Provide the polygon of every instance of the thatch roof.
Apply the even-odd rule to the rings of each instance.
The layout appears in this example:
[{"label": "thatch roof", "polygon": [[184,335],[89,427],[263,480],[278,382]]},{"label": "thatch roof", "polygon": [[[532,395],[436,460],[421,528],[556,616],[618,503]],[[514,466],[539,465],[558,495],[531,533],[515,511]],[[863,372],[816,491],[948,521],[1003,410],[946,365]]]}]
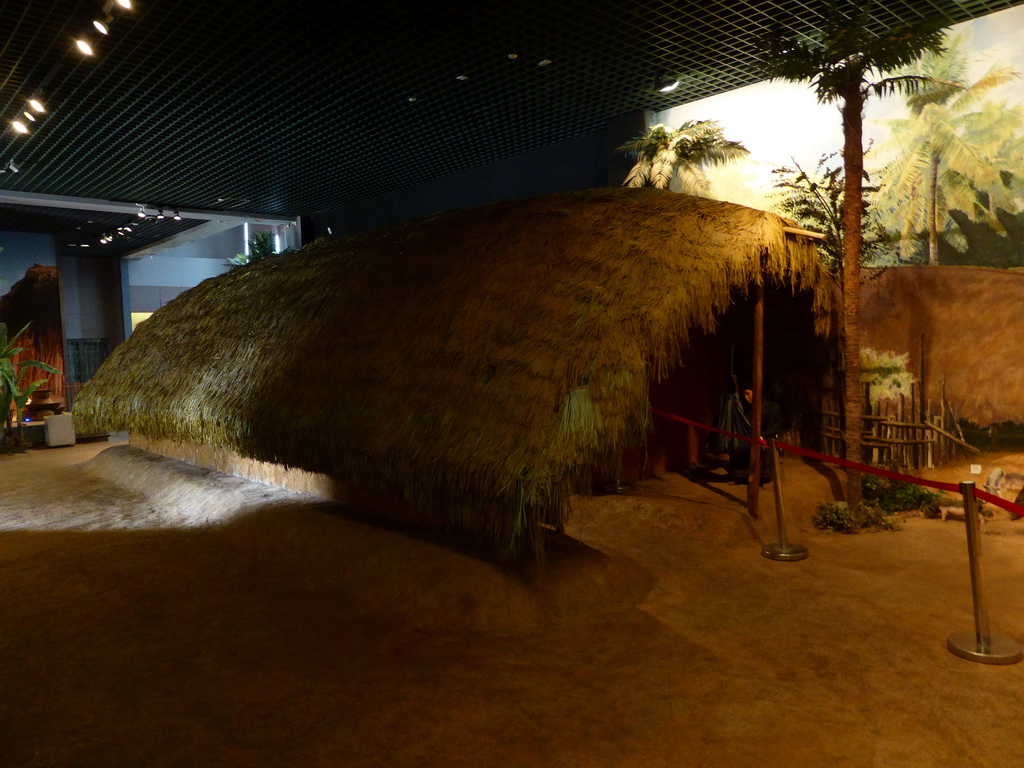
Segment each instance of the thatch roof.
[{"label": "thatch roof", "polygon": [[761,277],[814,292],[819,324],[824,323],[831,294],[811,240],[785,235],[783,218],[747,207],[655,190],[610,189],[555,195],[442,214],[365,235],[316,241],[294,254],[255,263],[201,283],[164,306],[115,351],[76,401],[77,428],[128,431],[156,439],[213,444],[253,458],[332,475],[374,491],[394,494],[508,551],[538,545],[541,523],[561,524],[567,491],[597,466],[615,461],[622,446],[641,444],[649,426],[648,381],[682,362],[690,331],[712,329],[717,315]]}]

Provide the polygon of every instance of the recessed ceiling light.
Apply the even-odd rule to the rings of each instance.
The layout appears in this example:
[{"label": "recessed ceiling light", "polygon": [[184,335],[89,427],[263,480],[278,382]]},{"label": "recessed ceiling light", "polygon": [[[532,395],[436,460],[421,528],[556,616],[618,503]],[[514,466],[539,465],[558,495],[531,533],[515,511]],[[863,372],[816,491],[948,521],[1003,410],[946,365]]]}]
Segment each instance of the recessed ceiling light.
[{"label": "recessed ceiling light", "polygon": [[28,128],[21,122],[17,120],[13,120],[11,124],[15,131],[22,134],[28,134]]},{"label": "recessed ceiling light", "polygon": [[672,78],[662,76],[656,79],[656,88],[659,92],[666,93],[673,92],[679,85],[679,80]]},{"label": "recessed ceiling light", "polygon": [[508,54],[507,58],[511,60],[514,60],[518,58],[518,54],[514,53],[509,53],[511,54]]},{"label": "recessed ceiling light", "polygon": [[33,110],[39,113],[45,113],[45,109],[41,101],[35,98],[33,98],[28,101],[28,103]]},{"label": "recessed ceiling light", "polygon": [[549,59],[544,59],[539,62],[538,61],[538,66],[542,67],[550,65],[553,62]]},{"label": "recessed ceiling light", "polygon": [[456,80],[460,81],[464,81],[469,79],[467,75],[462,74],[458,76],[457,75]]},{"label": "recessed ceiling light", "polygon": [[76,39],[75,43],[80,52],[88,56],[93,56],[93,50],[90,44],[86,40],[82,39]]}]

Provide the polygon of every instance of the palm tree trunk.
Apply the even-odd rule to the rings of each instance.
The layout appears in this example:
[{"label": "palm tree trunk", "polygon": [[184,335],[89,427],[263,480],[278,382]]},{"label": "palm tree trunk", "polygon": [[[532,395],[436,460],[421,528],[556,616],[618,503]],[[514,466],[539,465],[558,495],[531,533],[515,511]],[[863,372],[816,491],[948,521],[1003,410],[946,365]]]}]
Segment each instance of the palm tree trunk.
[{"label": "palm tree trunk", "polygon": [[928,265],[938,266],[938,207],[937,203],[939,168],[939,158],[933,155],[930,172],[929,206],[928,221],[929,244]]},{"label": "palm tree trunk", "polygon": [[[853,461],[861,461],[862,388],[860,381],[860,344],[859,321],[860,287],[860,260],[862,245],[862,188],[863,166],[862,117],[865,96],[859,83],[843,87],[841,108],[844,134],[844,161],[845,183],[844,197],[843,290],[843,349],[845,422],[844,435],[846,458]],[[861,472],[852,469],[847,472],[847,502],[850,508],[857,508],[861,502]]]}]

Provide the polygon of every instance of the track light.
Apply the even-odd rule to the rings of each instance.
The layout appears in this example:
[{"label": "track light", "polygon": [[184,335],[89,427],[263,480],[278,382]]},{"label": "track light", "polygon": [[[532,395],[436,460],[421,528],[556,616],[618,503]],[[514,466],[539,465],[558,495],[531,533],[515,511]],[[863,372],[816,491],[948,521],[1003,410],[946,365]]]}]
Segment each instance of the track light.
[{"label": "track light", "polygon": [[37,113],[44,113],[47,111],[41,101],[35,98],[33,98],[28,101],[29,106]]},{"label": "track light", "polygon": [[146,217],[145,205],[140,205],[137,213],[137,217],[141,219],[145,219]]},{"label": "track light", "polygon": [[6,170],[10,170],[13,173],[18,173],[21,169],[14,163],[13,159],[9,159],[6,165]]},{"label": "track light", "polygon": [[18,120],[12,120],[11,124],[15,131],[21,134],[28,134],[28,129],[23,123]]},{"label": "track light", "polygon": [[679,81],[673,78],[662,76],[656,77],[655,85],[657,91],[664,93],[668,93],[674,91],[679,85]]},{"label": "track light", "polygon": [[164,220],[165,216],[163,208],[159,208],[158,211],[156,218],[159,220]]},{"label": "track light", "polygon": [[101,35],[109,35],[109,29],[108,25],[104,21],[98,20],[94,20],[93,25]]},{"label": "track light", "polygon": [[181,221],[182,220],[182,216],[181,216],[179,211],[176,209],[173,216],[173,220],[177,221]]},{"label": "track light", "polygon": [[36,118],[35,117],[31,112],[27,111],[26,110],[23,114],[26,119],[27,119],[31,122],[36,122]]},{"label": "track light", "polygon": [[118,5],[126,9],[131,9],[132,5],[131,0],[117,0]]},{"label": "track light", "polygon": [[77,47],[82,54],[89,56],[93,56],[93,50],[89,42],[84,39],[78,38],[75,42]]}]

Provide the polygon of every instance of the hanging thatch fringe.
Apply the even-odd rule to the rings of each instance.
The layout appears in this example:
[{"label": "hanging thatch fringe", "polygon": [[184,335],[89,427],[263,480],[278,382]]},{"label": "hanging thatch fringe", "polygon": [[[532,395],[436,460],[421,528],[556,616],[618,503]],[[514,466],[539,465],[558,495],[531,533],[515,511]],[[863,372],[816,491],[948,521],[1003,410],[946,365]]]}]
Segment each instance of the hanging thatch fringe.
[{"label": "hanging thatch fringe", "polygon": [[78,429],[111,429],[180,442],[208,443],[251,457],[339,477],[376,492],[394,494],[510,552],[539,545],[540,525],[564,522],[566,492],[597,466],[613,466],[622,447],[640,443],[649,425],[647,383],[681,362],[691,331],[713,329],[716,317],[753,282],[765,279],[814,292],[818,327],[823,330],[831,300],[827,281],[810,238],[786,236],[782,217],[740,206],[654,190],[625,189],[563,194],[443,214],[366,235],[317,241],[296,254],[262,261],[204,282],[163,307],[112,355],[76,401]]}]

